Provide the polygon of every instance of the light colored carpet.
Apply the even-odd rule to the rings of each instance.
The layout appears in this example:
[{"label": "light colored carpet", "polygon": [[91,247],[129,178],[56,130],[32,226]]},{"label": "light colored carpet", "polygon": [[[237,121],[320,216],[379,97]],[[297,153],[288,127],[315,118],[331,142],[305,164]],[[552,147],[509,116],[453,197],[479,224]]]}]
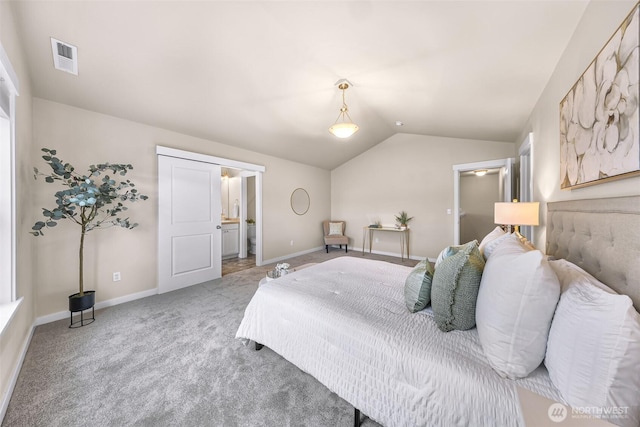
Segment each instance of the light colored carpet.
[{"label": "light colored carpet", "polygon": [[[261,266],[228,275],[218,280],[96,311],[96,322],[78,329],[68,329],[68,319],[40,326],[36,328],[2,426],[315,426],[353,426],[353,407],[311,377],[266,347],[259,352],[235,339],[235,333],[248,303],[270,266]],[[288,260],[292,267],[346,255],[335,248],[328,254],[320,251]],[[418,262],[367,254],[367,259],[379,259],[411,266]],[[362,256],[361,252],[350,252],[348,256]],[[362,425],[378,426],[369,420]]]}]

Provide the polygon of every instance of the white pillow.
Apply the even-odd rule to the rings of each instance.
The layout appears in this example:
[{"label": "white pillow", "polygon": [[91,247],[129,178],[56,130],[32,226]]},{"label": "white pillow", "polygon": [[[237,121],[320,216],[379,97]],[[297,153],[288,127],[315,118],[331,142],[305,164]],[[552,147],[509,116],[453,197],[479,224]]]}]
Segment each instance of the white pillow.
[{"label": "white pillow", "polygon": [[342,230],[343,224],[342,222],[330,222],[329,225],[329,235],[341,235],[343,234]]},{"label": "white pillow", "polygon": [[479,339],[489,363],[501,376],[513,379],[525,377],[539,366],[544,359],[548,334],[554,311],[560,295],[560,286],[556,275],[550,266],[544,254],[537,250],[527,250],[514,235],[510,235],[496,249],[486,263],[481,282],[476,307],[476,320]]},{"label": "white pillow", "polygon": [[558,278],[561,286],[561,293],[563,293],[567,290],[569,286],[585,282],[587,282],[611,293],[616,293],[612,289],[605,285],[583,269],[577,265],[564,259],[555,259],[550,261],[550,264]]},{"label": "white pillow", "polygon": [[[493,229],[493,230],[482,239],[479,245],[479,249],[481,253],[484,257],[484,250],[486,245],[490,242],[494,240],[499,237],[504,236],[507,234],[501,227],[497,226]],[[487,256],[485,256],[486,260]]]},{"label": "white pillow", "polygon": [[510,237],[510,236],[515,237],[515,235],[510,233],[506,233],[486,243],[484,247],[483,255],[486,261],[491,256],[499,245]]},{"label": "white pillow", "polygon": [[551,261],[551,263],[561,279],[563,290],[550,330],[545,361],[551,379],[569,405],[579,407],[613,408],[622,412],[614,413],[617,418],[607,420],[623,426],[640,426],[640,314],[635,310],[629,297],[617,294],[583,270],[565,260]]}]

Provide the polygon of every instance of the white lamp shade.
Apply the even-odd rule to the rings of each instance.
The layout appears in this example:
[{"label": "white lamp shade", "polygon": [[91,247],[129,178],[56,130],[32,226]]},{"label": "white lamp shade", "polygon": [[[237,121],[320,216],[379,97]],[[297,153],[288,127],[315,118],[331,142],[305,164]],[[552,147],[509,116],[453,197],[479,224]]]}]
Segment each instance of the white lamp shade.
[{"label": "white lamp shade", "polygon": [[500,202],[495,203],[494,212],[494,224],[513,225],[530,225],[535,226],[539,225],[539,202]]},{"label": "white lamp shade", "polygon": [[347,138],[351,136],[356,133],[360,129],[357,125],[353,123],[341,122],[343,123],[337,123],[330,127],[329,130],[332,134],[339,138]]}]

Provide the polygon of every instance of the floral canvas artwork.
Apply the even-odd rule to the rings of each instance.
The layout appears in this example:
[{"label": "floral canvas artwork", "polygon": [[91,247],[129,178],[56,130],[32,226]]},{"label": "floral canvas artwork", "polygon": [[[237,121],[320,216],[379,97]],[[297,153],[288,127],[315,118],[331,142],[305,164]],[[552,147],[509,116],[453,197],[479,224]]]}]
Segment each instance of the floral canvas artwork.
[{"label": "floral canvas artwork", "polygon": [[639,21],[639,7],[637,6],[621,25],[560,104],[560,183],[562,189],[579,187],[594,184],[608,180],[640,174],[639,103],[639,70],[640,66],[639,45],[640,30]]}]

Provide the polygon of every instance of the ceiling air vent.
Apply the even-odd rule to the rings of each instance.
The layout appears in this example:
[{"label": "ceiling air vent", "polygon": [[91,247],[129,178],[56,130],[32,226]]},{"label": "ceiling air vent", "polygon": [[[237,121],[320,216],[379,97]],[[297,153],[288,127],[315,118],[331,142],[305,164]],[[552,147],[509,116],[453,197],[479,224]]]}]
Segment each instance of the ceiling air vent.
[{"label": "ceiling air vent", "polygon": [[55,39],[51,37],[52,53],[53,53],[54,67],[59,70],[64,71],[78,76],[77,47],[71,45]]}]

